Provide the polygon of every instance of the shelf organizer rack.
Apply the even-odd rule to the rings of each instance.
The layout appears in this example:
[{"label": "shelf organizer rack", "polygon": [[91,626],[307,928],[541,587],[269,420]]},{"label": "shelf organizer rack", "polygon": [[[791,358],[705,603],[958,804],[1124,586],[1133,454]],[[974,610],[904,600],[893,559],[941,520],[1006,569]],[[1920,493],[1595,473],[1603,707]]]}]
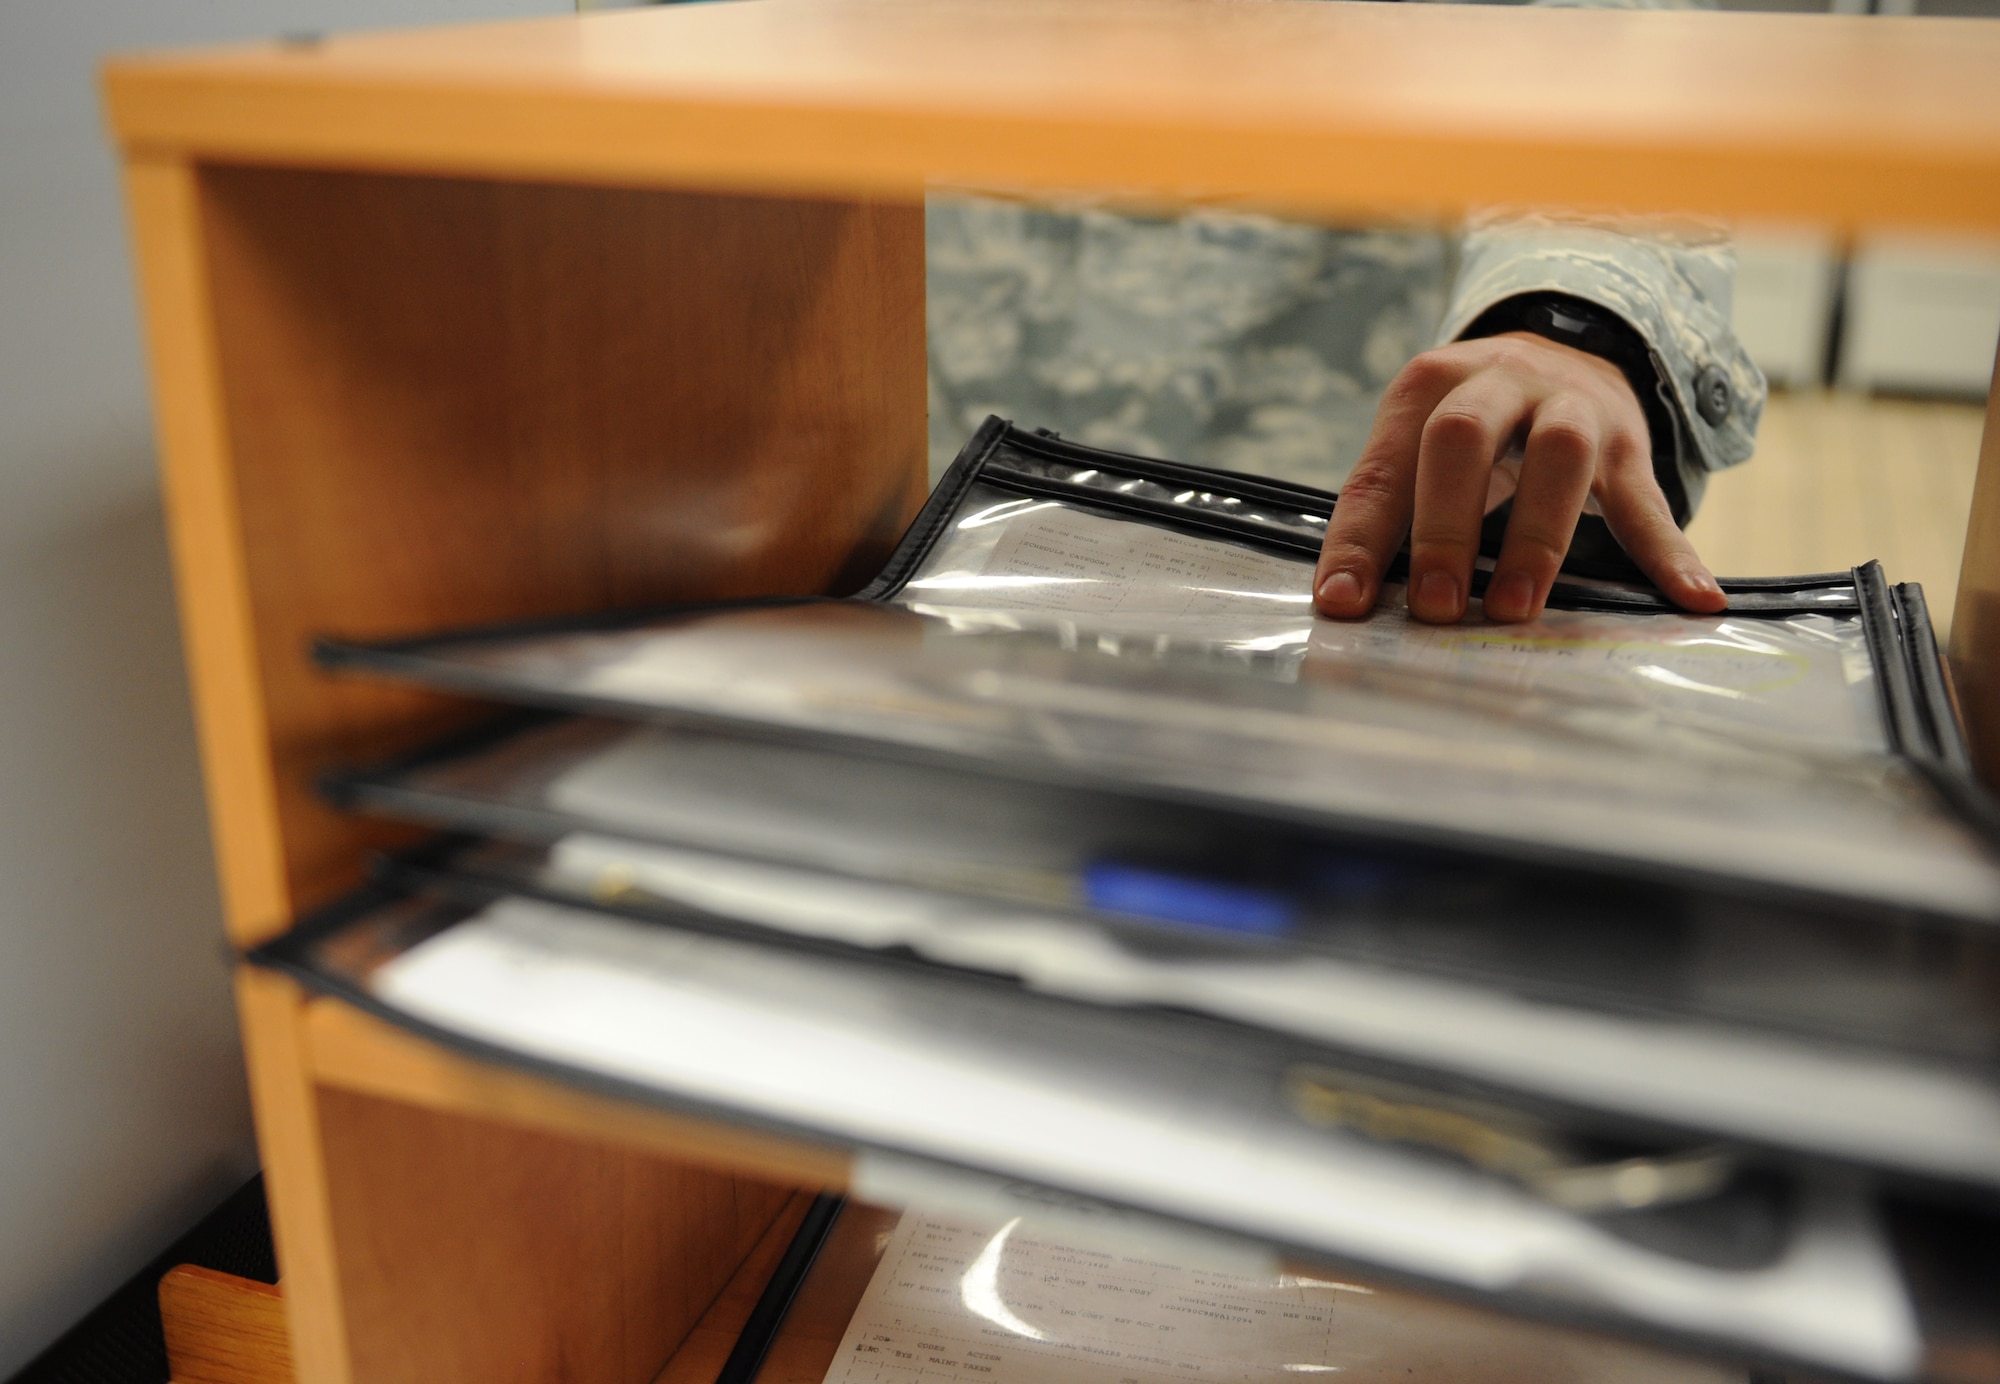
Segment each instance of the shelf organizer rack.
[{"label": "shelf organizer rack", "polygon": [[[331,813],[310,791],[322,767],[395,753],[467,719],[469,704],[315,673],[305,655],[312,635],[375,637],[596,607],[838,588],[877,566],[925,492],[923,193],[940,187],[1109,196],[1131,206],[1224,205],[1321,218],[1448,218],[1487,204],[2000,231],[2000,26],[1965,20],[1158,0],[762,0],[371,36],[282,41],[110,62],[104,75],[143,285],[168,516],[231,943],[249,947],[353,882],[392,830]],[[460,1058],[265,973],[241,972],[237,992],[299,1380],[308,1383],[655,1379],[795,1192],[844,1184],[847,1152],[627,1105]],[[1959,697],[1988,781],[2000,783],[2000,403],[1991,403],[1951,650]]]}]

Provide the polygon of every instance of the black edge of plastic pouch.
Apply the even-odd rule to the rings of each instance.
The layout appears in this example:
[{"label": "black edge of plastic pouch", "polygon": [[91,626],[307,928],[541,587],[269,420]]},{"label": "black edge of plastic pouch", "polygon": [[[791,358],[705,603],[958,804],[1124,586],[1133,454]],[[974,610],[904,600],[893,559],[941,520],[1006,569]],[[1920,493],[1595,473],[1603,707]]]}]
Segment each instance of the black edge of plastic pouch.
[{"label": "black edge of plastic pouch", "polygon": [[845,1207],[847,1198],[837,1192],[821,1192],[815,1197],[753,1307],[718,1375],[715,1384],[753,1384],[789,1313],[790,1308]]},{"label": "black edge of plastic pouch", "polygon": [[[1121,470],[1139,478],[1202,486],[1210,491],[1277,506],[1288,506],[1329,519],[1339,494],[1278,480],[1095,449],[1045,434],[1023,432],[992,416],[978,434],[998,423],[1005,431],[976,457],[986,483],[1154,519],[1287,552],[1317,556],[1319,543],[1304,543],[1266,525],[1138,497],[1109,493],[1047,477],[1023,475],[994,455],[1002,446],[1069,463]],[[1851,586],[1851,573],[1839,572],[1788,577],[1724,578],[1718,583],[1733,600],[1732,614],[1778,616],[1802,613],[1851,613],[1852,606],[1783,599],[1807,591],[1824,591]],[[1680,610],[1648,584],[1608,590],[1558,579],[1551,591],[1551,608],[1628,612]],[[1597,572],[1569,566],[1573,574],[1613,581],[1626,581],[1625,570]],[[1393,581],[1407,574],[1407,555],[1399,554],[1386,575]],[[1473,594],[1483,594],[1489,573],[1474,569]],[[961,459],[971,459],[971,443]]]},{"label": "black edge of plastic pouch", "polygon": [[[1010,1185],[1029,1186],[1026,1179],[879,1141],[864,1141],[700,1098],[677,1095],[656,1087],[509,1048],[442,1027],[385,1003],[350,978],[321,968],[312,958],[311,945],[366,917],[371,910],[408,899],[408,893],[369,886],[310,915],[292,930],[245,953],[247,963],[288,976],[312,992],[344,1002],[384,1022],[473,1060],[509,1068],[609,1099],[746,1128],[783,1138],[851,1150],[874,1150],[987,1179],[1002,1175]],[[1814,1378],[1858,1384],[1891,1384],[1877,1377],[1799,1359],[1735,1339],[1660,1326],[1572,1299],[1517,1290],[1487,1291],[1308,1244],[1264,1236],[1093,1193],[1086,1199],[1111,1209],[1194,1230],[1251,1240],[1304,1262],[1358,1271],[1384,1283],[1479,1307],[1500,1307],[1512,1315],[1555,1325],[1610,1332],[1625,1339],[1736,1362],[1809,1371]],[[1440,1092],[1493,1099],[1500,1093],[1468,1083],[1450,1083]],[[1401,1069],[1342,1053],[1341,1059],[1360,1070],[1383,1069],[1392,1080]],[[1546,1101],[1521,1107],[1529,1114],[1550,1112]],[[1639,1137],[1657,1138],[1670,1132],[1655,1126]],[[1779,1158],[1779,1167],[1799,1167],[1801,1159]],[[1048,1189],[1063,1196],[1076,1195],[1063,1187]]]},{"label": "black edge of plastic pouch", "polygon": [[[879,601],[893,597],[931,551],[965,492],[975,483],[1152,521],[1204,536],[1217,537],[1296,557],[1317,557],[1319,542],[1250,520],[1023,472],[1006,464],[1009,449],[1055,461],[1174,485],[1199,486],[1206,491],[1328,518],[1337,502],[1337,493],[1275,480],[1092,448],[1047,434],[1024,431],[996,416],[989,416],[961,451],[883,569],[855,598]],[[1827,573],[1795,577],[1722,579],[1719,584],[1732,599],[1731,614],[1754,617],[1780,617],[1805,613],[1851,614],[1844,604],[1802,599],[1802,592],[1833,590],[1850,584],[1850,573]],[[1623,613],[1675,613],[1679,609],[1657,591],[1645,586],[1594,587],[1558,578],[1549,595],[1550,608]],[[1399,581],[1407,574],[1407,556],[1399,553],[1384,576]],[[1490,573],[1475,568],[1472,594],[1483,594]]]},{"label": "black edge of plastic pouch", "polygon": [[966,491],[976,483],[983,463],[1008,435],[1012,425],[990,414],[964,445],[893,550],[880,572],[857,591],[851,599],[873,601],[884,599],[903,584],[934,545]]},{"label": "black edge of plastic pouch", "polygon": [[1863,632],[1874,668],[1885,733],[1892,750],[1910,760],[1935,759],[1936,752],[1921,711],[1894,600],[1880,563],[1872,560],[1853,569]]},{"label": "black edge of plastic pouch", "polygon": [[1920,584],[1904,582],[1892,591],[1900,649],[1907,666],[1913,695],[1927,737],[1926,754],[1913,756],[1912,761],[1945,800],[1955,806],[1966,820],[1983,832],[1990,844],[2000,850],[2000,804],[1977,779]]},{"label": "black edge of plastic pouch", "polygon": [[1875,673],[1886,738],[1890,745],[1964,822],[1978,833],[1990,849],[2000,851],[2000,805],[1974,775],[1957,713],[1947,688],[1943,666],[1921,587],[1910,582],[1891,589],[1879,562],[1873,561],[1855,569],[1855,586],[1861,600],[1861,622]]},{"label": "black edge of plastic pouch", "polygon": [[1184,525],[1209,535],[1274,543],[1281,551],[1301,551],[1265,526],[1234,524],[1224,517],[1019,472],[995,456],[1005,447],[1069,464],[1096,467],[1151,480],[1182,485],[1195,484],[1268,503],[1330,513],[1335,496],[1328,492],[1083,446],[1051,434],[1026,432],[996,415],[989,415],[959,452],[877,578],[856,593],[855,599],[878,601],[892,597],[906,583],[946,529],[965,492],[975,484],[996,484],[1032,495],[1069,500]]},{"label": "black edge of plastic pouch", "polygon": [[1310,511],[1330,511],[1337,498],[1337,493],[1275,478],[1228,471],[1092,447],[1065,439],[1054,433],[1023,430],[996,416],[990,416],[986,424],[1000,424],[1008,447],[1054,461],[1119,470],[1148,479],[1200,487],[1272,505],[1303,507]]},{"label": "black edge of plastic pouch", "polygon": [[1903,647],[1932,744],[1942,764],[1952,772],[1972,779],[1975,771],[1948,685],[1944,666],[1922,588],[1918,583],[1902,583],[1893,589],[1900,627],[1905,633]]},{"label": "black edge of plastic pouch", "polygon": [[1302,535],[1292,535],[1230,516],[1187,509],[1170,501],[1096,490],[1057,478],[1034,476],[1000,467],[989,467],[978,476],[982,483],[1036,497],[1070,501],[1082,506],[1152,520],[1183,530],[1255,545],[1270,550],[1309,558],[1316,557],[1322,544]]}]

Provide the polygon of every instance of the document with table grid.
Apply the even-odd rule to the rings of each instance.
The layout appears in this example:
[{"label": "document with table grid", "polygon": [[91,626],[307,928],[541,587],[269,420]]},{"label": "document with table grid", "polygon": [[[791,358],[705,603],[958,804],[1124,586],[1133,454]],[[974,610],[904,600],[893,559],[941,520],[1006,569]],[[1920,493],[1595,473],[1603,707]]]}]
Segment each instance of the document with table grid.
[{"label": "document with table grid", "polygon": [[1196,1381],[1290,1384],[1318,1375],[1413,1384],[1549,1384],[1735,1384],[1742,1371],[1672,1357],[1622,1343],[1549,1329],[1334,1279],[1284,1274],[1255,1277],[1051,1237],[1018,1219],[982,1227],[911,1210],[898,1224],[824,1380],[826,1384],[1186,1384]]}]

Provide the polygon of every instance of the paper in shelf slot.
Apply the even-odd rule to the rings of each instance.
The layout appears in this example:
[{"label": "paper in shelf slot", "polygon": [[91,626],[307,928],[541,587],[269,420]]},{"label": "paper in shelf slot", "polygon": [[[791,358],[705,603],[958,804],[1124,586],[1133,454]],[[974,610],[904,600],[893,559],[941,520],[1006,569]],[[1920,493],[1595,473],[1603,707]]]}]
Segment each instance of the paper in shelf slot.
[{"label": "paper in shelf slot", "polygon": [[995,424],[973,439],[880,577],[856,599],[748,602],[324,649],[326,660],[516,702],[751,733],[797,745],[1206,808],[1368,839],[1745,888],[1981,920],[2000,918],[1990,805],[1970,782],[1915,594],[1899,597],[1874,572],[1727,584],[1733,609],[1715,618],[1671,613],[1653,592],[1600,581],[1565,580],[1543,619],[1528,625],[1423,626],[1406,618],[1393,584],[1375,616],[1355,623],[1315,619],[1309,605],[1311,558],[1331,505],[1324,494],[1085,449]]},{"label": "paper in shelf slot", "polygon": [[433,856],[433,865],[508,890],[663,908],[748,937],[815,938],[866,949],[907,946],[935,963],[984,970],[1098,999],[1147,998],[1129,979],[1133,965],[1231,957],[1250,964],[1296,955],[1489,989],[1530,1001],[1658,1020],[1690,1020],[1827,1042],[1914,1062],[1978,1068],[2000,1061],[2000,934],[1981,923],[1740,894],[1379,844],[1211,810],[702,731],[593,718],[538,717],[385,766],[339,774],[336,798],[363,810],[549,848],[523,851],[486,843]]},{"label": "paper in shelf slot", "polygon": [[1363,1384],[1500,1384],[1560,1380],[1567,1384],[1741,1384],[1743,1368],[1474,1311],[1378,1285],[1236,1263],[1219,1265],[1204,1255],[1107,1239],[1096,1226],[1039,1217],[1034,1208],[1003,1217],[945,1213],[921,1201],[892,1222],[878,1260],[823,1377],[827,1384],[1115,1384],[1210,1380],[1241,1384],[1296,1384],[1301,1375],[1334,1375]]},{"label": "paper in shelf slot", "polygon": [[[1433,1102],[1434,1112],[1477,1121],[1483,1108],[1447,1090],[1424,1091],[1340,1066],[1321,1048],[1192,1016],[1065,1003],[998,982],[915,967],[796,954],[516,897],[478,906],[379,898],[335,912],[266,948],[261,959],[440,1040],[581,1083],[889,1156],[866,1175],[878,1196],[913,1163],[1065,1193],[1211,1236],[1259,1241],[1299,1258],[1350,1264],[1589,1325],[1638,1327],[1710,1351],[1735,1351],[1886,1380],[1910,1377],[1924,1348],[1902,1275],[1865,1180],[1830,1164],[1729,1158],[1730,1215],[1713,1217],[1698,1200],[1574,1209],[1532,1179],[1504,1176],[1449,1152],[1450,1141],[1379,1138],[1307,1116],[1299,1082],[1345,1083],[1374,1101]],[[1625,1137],[1569,1150],[1663,1171],[1693,1149]]]},{"label": "paper in shelf slot", "polygon": [[[1622,1004],[1611,982],[1566,996],[1538,987],[1525,964],[1510,978],[1384,959],[1380,948],[1213,947],[1102,927],[1088,920],[905,886],[841,879],[818,871],[597,837],[571,836],[546,853],[475,844],[397,871],[401,880],[479,898],[508,894],[597,909],[610,904],[623,916],[783,951],[865,965],[914,954],[920,975],[1006,978],[1042,995],[1101,1008],[1188,1013],[1400,1072],[1425,1083],[1484,1088],[1496,1104],[1551,1103],[1563,1123],[1599,1121],[1621,1129],[1675,1128],[1686,1141],[1724,1140],[1783,1157],[1802,1156],[2000,1193],[2000,1090],[1987,1059],[1951,1048],[1987,1021],[1974,994],[1935,978],[1925,990],[1936,1029],[1904,1029],[1900,1045],[1834,1033],[1838,1010],[1789,1028],[1732,1013],[1722,997],[1635,993],[1628,975]],[[1842,979],[1827,967],[1801,964],[1773,989],[1817,983],[1836,1004],[1861,1005],[1881,966],[1861,964]],[[1933,949],[1931,960],[1950,968],[1954,953]],[[1810,941],[1809,926],[1775,944]],[[1732,918],[1712,920],[1722,942]]]}]

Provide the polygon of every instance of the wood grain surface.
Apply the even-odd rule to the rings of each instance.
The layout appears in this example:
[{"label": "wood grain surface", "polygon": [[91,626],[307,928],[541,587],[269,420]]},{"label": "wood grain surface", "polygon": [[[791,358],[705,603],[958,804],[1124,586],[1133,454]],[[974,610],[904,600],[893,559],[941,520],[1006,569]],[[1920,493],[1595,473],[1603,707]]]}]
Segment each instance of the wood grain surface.
[{"label": "wood grain surface", "polygon": [[[757,1375],[757,1384],[821,1384],[901,1213],[860,1203],[848,1203],[828,1235],[807,1278],[801,1286]],[[653,1384],[713,1384],[810,1204],[810,1197],[802,1193],[779,1217]]]},{"label": "wood grain surface", "polygon": [[163,1276],[158,1287],[161,1319],[173,1384],[295,1384],[283,1295],[280,1287],[190,1264],[176,1266]]},{"label": "wood grain surface", "polygon": [[[659,1374],[652,1384],[714,1384],[749,1318],[811,1204],[812,1194],[801,1192],[787,1204]],[[769,1373],[759,1373],[759,1384],[770,1384]]]},{"label": "wood grain surface", "polygon": [[218,878],[231,935],[240,939],[268,935],[286,923],[289,901],[254,633],[215,339],[199,180],[185,162],[139,159],[127,163],[125,183],[139,281],[143,289],[156,435],[183,643],[192,688]]},{"label": "wood grain surface", "polygon": [[237,161],[527,178],[911,198],[936,185],[1084,191],[1156,202],[1220,202],[1332,216],[1372,213],[1450,215],[1493,202],[1811,219],[1843,224],[2000,225],[2000,30],[1979,20],[1345,4],[1251,5],[1210,0],[764,0],[756,5],[686,6],[445,30],[266,44],[111,64],[106,79],[113,124],[126,147]]},{"label": "wood grain surface", "polygon": [[609,1145],[503,1126],[330,1089],[320,1093],[320,1113],[354,1378],[369,1384],[538,1384],[553,1380],[645,1384],[658,1372],[792,1195],[788,1189]]},{"label": "wood grain surface", "polygon": [[757,1384],[822,1384],[900,1216],[898,1211],[860,1203],[849,1203],[836,1223],[772,1346]]},{"label": "wood grain surface", "polygon": [[1961,713],[1981,777],[1990,788],[2000,793],[2000,359],[1996,359],[1994,383],[1989,395],[1954,608],[1949,660]]},{"label": "wood grain surface", "polygon": [[285,1304],[299,1384],[354,1384],[337,1243],[328,1188],[326,1154],[305,1026],[306,1005],[299,987],[286,976],[245,966],[236,970],[235,989],[275,1249],[286,1289]]},{"label": "wood grain surface", "polygon": [[386,636],[488,621],[712,597],[817,592],[857,583],[879,563],[921,501],[925,466],[922,226],[918,208],[241,169],[211,169],[201,174],[202,222],[221,421],[208,428],[224,479],[175,504],[190,550],[229,559],[186,585],[191,621],[228,620],[226,635],[190,634],[229,647],[230,658],[195,662],[214,781],[246,806],[218,820],[225,868],[245,881],[232,891],[234,935],[249,943],[356,880],[364,848],[404,839],[397,831],[339,816],[316,800],[311,781],[321,769],[405,747],[479,712],[473,707],[314,670],[307,649],[315,635]]}]

